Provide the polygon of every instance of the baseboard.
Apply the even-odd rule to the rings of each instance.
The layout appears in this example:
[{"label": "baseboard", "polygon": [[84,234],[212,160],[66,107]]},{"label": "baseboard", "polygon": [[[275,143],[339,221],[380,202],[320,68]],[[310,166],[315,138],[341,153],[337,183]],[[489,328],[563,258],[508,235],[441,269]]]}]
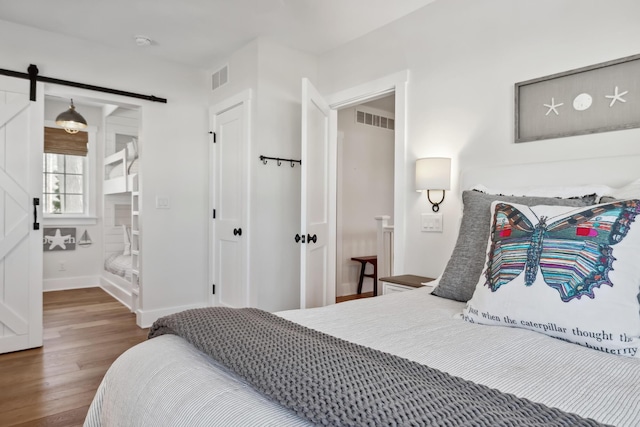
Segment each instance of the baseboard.
[{"label": "baseboard", "polygon": [[100,285],[100,280],[99,276],[81,276],[77,277],[73,277],[56,279],[43,279],[43,292],[65,290],[86,288],[99,287]]},{"label": "baseboard", "polygon": [[151,326],[158,318],[179,312],[190,309],[202,308],[207,306],[204,304],[195,304],[193,305],[179,306],[169,307],[161,309],[153,310],[142,310],[140,309],[136,311],[136,315],[137,325],[142,328],[147,328]]},{"label": "baseboard", "polygon": [[342,283],[337,286],[336,292],[336,296],[338,297],[355,294],[357,289],[357,284],[353,284],[349,282],[345,282],[347,283]]},{"label": "baseboard", "polygon": [[106,292],[125,306],[130,310],[132,309],[132,296],[130,291],[119,286],[114,282],[102,276],[100,278],[100,287]]}]

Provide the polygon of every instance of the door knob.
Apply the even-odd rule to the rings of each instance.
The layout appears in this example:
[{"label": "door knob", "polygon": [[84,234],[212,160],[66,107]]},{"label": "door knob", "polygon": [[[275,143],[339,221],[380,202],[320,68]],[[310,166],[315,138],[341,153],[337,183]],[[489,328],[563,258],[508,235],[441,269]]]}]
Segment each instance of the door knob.
[{"label": "door knob", "polygon": [[233,232],[234,236],[241,236],[242,234],[242,229],[240,228],[236,228],[238,229],[234,229]]},{"label": "door knob", "polygon": [[316,243],[317,241],[317,236],[315,233],[313,236],[309,235],[307,235],[307,241],[310,242]]},{"label": "door knob", "polygon": [[305,243],[305,237],[304,235],[300,236],[299,234],[296,234],[295,239],[296,243],[299,243],[301,241],[303,243]]}]

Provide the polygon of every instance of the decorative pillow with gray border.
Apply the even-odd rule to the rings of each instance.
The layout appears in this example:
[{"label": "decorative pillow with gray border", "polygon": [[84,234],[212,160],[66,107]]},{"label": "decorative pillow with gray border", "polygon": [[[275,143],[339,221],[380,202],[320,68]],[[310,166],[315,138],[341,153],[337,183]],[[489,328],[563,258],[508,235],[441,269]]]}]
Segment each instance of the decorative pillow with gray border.
[{"label": "decorative pillow with gray border", "polygon": [[432,293],[437,296],[463,302],[470,300],[484,268],[486,253],[487,242],[490,233],[491,211],[491,203],[497,200],[529,206],[543,205],[579,207],[593,205],[596,201],[596,195],[578,196],[574,198],[525,197],[487,194],[477,191],[464,191],[462,195],[463,205],[463,214],[457,242],[439,283]]}]

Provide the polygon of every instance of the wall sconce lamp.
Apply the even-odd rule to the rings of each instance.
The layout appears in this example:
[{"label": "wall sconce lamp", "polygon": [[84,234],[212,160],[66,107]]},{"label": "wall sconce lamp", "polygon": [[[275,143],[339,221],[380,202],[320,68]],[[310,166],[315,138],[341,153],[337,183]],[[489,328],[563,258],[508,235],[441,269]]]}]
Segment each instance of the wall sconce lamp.
[{"label": "wall sconce lamp", "polygon": [[[432,205],[433,212],[438,212],[440,204],[444,201],[445,195],[445,191],[450,189],[451,162],[451,158],[432,158],[421,158],[416,161],[416,176],[415,178],[416,192],[427,191],[427,198]],[[440,201],[436,202],[432,201],[429,192],[434,190],[442,192],[442,197]]]},{"label": "wall sconce lamp", "polygon": [[72,98],[71,100],[69,109],[59,114],[56,119],[56,124],[62,127],[67,133],[74,134],[83,129],[87,128],[87,123],[83,116],[76,112],[74,104]]}]

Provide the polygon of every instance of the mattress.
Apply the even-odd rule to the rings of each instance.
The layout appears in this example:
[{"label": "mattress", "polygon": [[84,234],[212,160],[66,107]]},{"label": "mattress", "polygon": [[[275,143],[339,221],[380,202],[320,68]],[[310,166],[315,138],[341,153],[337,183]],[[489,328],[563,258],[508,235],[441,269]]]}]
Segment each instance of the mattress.
[{"label": "mattress", "polygon": [[[430,295],[428,287],[423,289],[352,301],[321,308],[280,312],[280,316],[316,330],[412,360],[469,380],[605,423],[623,426],[640,426],[640,360],[611,355],[561,341],[529,330],[470,324],[458,318],[464,304]],[[304,426],[308,422],[262,396],[244,382],[178,337],[169,335],[152,339],[130,349],[117,360],[106,374],[87,416],[85,426],[135,425],[210,426]]]},{"label": "mattress", "polygon": [[105,260],[104,265],[104,269],[127,280],[131,280],[132,259],[131,255],[124,255],[117,253],[112,254]]}]

